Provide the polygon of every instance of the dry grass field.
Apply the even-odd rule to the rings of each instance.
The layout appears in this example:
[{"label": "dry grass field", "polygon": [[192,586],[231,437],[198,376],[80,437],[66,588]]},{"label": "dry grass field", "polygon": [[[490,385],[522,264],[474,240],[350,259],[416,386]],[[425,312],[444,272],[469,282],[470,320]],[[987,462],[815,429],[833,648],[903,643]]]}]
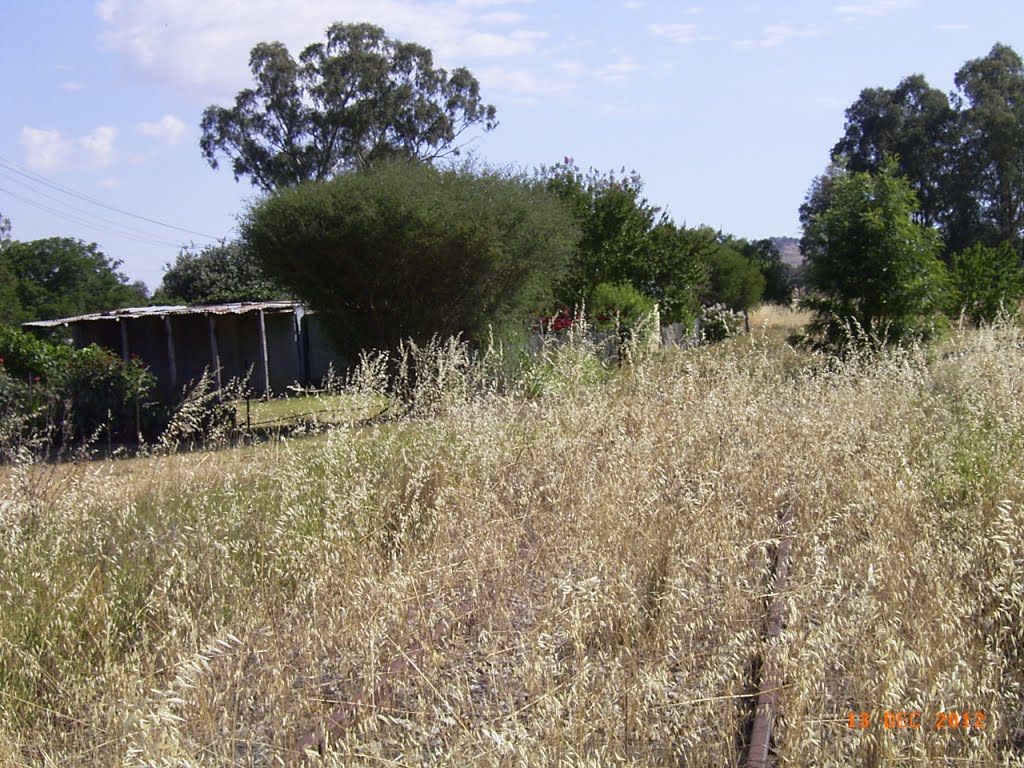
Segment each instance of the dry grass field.
[{"label": "dry grass field", "polygon": [[[532,393],[443,398],[432,414],[243,448],[63,466],[25,465],[0,469],[0,766],[268,766],[298,763],[302,744],[313,745],[306,764],[336,766],[727,766],[743,761],[760,671],[767,660],[780,672],[774,748],[780,766],[1024,766],[1024,340],[1014,328],[959,332],[937,349],[832,363],[785,346],[783,330],[797,318],[754,319],[752,336],[692,351],[666,351],[598,377],[585,351],[561,354]],[[782,539],[792,542],[789,576],[781,595],[772,594],[775,551]],[[766,640],[767,612],[776,598],[787,608],[782,633]]]}]

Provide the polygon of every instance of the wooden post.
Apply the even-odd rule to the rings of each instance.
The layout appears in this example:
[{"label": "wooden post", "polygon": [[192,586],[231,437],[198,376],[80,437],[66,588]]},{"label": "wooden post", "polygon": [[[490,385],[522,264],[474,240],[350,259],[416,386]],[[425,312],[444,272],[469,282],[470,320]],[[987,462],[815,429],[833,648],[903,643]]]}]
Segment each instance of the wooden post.
[{"label": "wooden post", "polygon": [[309,386],[311,382],[310,364],[308,350],[308,341],[306,331],[303,321],[303,312],[301,307],[297,305],[293,310],[294,332],[299,371],[298,371],[303,386]]},{"label": "wooden post", "polygon": [[215,325],[215,314],[207,313],[211,359],[211,364],[213,368],[218,395],[219,400],[222,385],[222,378],[218,344]]},{"label": "wooden post", "polygon": [[269,363],[264,311],[261,308],[258,313],[259,336],[264,385],[264,399],[268,400],[270,396]]},{"label": "wooden post", "polygon": [[164,320],[167,342],[170,387],[172,391],[176,388],[177,382],[177,375],[173,331],[171,319],[170,315],[164,315]]},{"label": "wooden post", "polygon": [[129,358],[129,349],[127,328],[127,324],[123,318],[118,318],[117,320],[120,332],[121,348],[122,358],[124,362],[127,362]]}]

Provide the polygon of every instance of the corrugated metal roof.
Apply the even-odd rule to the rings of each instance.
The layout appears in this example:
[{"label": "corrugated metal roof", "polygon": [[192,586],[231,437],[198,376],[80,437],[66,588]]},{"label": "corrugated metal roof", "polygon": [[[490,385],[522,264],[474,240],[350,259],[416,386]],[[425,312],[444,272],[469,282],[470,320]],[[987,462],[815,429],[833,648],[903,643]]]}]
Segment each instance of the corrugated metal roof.
[{"label": "corrugated metal roof", "polygon": [[73,323],[146,317],[161,317],[173,315],[242,314],[261,310],[274,313],[283,312],[292,312],[302,304],[294,301],[263,301],[261,302],[241,302],[220,304],[183,306],[179,305],[170,305],[122,308],[105,312],[47,320],[23,323],[23,327],[49,328]]}]

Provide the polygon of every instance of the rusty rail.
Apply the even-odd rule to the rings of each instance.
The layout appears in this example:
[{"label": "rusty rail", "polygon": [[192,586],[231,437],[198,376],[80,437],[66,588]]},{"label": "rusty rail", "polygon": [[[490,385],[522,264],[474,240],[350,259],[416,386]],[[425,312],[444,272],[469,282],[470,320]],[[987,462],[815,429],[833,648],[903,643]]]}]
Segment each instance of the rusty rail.
[{"label": "rusty rail", "polygon": [[785,623],[786,611],[784,594],[787,588],[791,558],[793,513],[794,503],[791,499],[780,519],[781,532],[776,552],[771,603],[768,613],[765,649],[760,669],[755,713],[745,768],[770,768],[774,763],[771,752],[774,723],[778,708],[778,693],[783,684],[781,669],[772,651]]}]

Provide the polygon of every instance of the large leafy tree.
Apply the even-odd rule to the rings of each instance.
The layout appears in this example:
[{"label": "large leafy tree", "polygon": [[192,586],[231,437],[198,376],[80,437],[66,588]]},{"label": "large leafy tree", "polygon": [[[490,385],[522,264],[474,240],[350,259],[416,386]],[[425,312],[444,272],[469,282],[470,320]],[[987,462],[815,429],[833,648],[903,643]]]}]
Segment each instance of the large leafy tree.
[{"label": "large leafy tree", "polygon": [[146,300],[144,286],[129,283],[126,277],[118,270],[121,262],[109,259],[96,245],[70,238],[55,237],[27,242],[12,241],[0,250],[0,270],[6,269],[14,285],[22,317],[17,319],[32,320],[49,319],[117,308],[141,303]]},{"label": "large leafy tree", "polygon": [[308,183],[279,191],[255,205],[244,220],[243,239],[268,273],[316,309],[341,353],[352,355],[366,348],[393,348],[401,339],[427,340],[434,334],[462,334],[475,343],[486,337],[489,325],[498,333],[527,328],[530,320],[552,301],[551,286],[563,275],[577,231],[565,209],[541,185],[504,174],[453,169],[442,171],[428,165],[396,162],[379,164],[361,173],[343,174],[326,183]]},{"label": "large leafy tree", "polygon": [[803,305],[816,313],[808,331],[816,341],[830,348],[842,347],[848,336],[849,325],[856,324],[868,335],[883,342],[901,342],[925,336],[946,299],[948,273],[939,257],[941,246],[939,233],[917,220],[917,200],[909,183],[898,175],[895,162],[891,160],[875,173],[853,172],[841,166],[833,166],[825,178],[818,181],[812,192],[827,202],[823,208],[801,211],[804,234],[800,244],[807,263],[807,280],[810,291]]},{"label": "large leafy tree", "polygon": [[[920,201],[916,219],[942,232],[946,260],[977,243],[992,246],[1009,241],[1019,257],[1024,250],[1024,61],[1008,45],[996,44],[988,55],[966,62],[955,75],[956,91],[949,96],[930,86],[921,74],[905,78],[894,88],[869,88],[847,109],[845,133],[832,149],[832,157],[843,157],[850,171],[878,172],[888,157],[895,157],[899,174],[907,179]],[[809,198],[804,208],[823,210],[824,198]]]},{"label": "large leafy tree", "polygon": [[371,24],[335,24],[327,29],[325,42],[307,46],[296,60],[280,42],[260,43],[251,51],[250,66],[256,85],[238,93],[233,107],[209,106],[203,114],[200,145],[205,158],[216,169],[221,155],[230,158],[235,178],[248,177],[255,186],[268,191],[310,180],[324,181],[345,170],[363,169],[382,159],[396,157],[427,161],[458,152],[458,138],[473,125],[489,130],[496,126],[495,108],[481,101],[478,82],[465,67],[448,72],[434,66],[430,49],[388,38],[382,29]]},{"label": "large leafy tree", "polygon": [[976,195],[983,207],[983,214],[997,234],[994,239],[1009,241],[1019,249],[1024,231],[1024,63],[1019,55],[1008,46],[996,44],[987,56],[969,61],[956,73],[955,82],[968,105],[964,113],[966,152],[975,161],[977,174]]},{"label": "large leafy tree", "polygon": [[602,284],[628,284],[659,303],[663,319],[672,322],[692,319],[697,311],[700,288],[705,279],[705,256],[717,249],[716,234],[713,230],[679,227],[662,211],[650,203],[643,194],[643,182],[636,173],[604,174],[592,170],[584,174],[567,157],[566,162],[541,170],[539,177],[546,187],[561,199],[571,213],[581,234],[566,277],[558,287],[560,301],[576,305],[589,301],[595,288]]},{"label": "large leafy tree", "polygon": [[197,250],[190,248],[183,249],[172,264],[167,265],[161,284],[154,298],[161,302],[182,302],[188,304],[204,304],[228,302],[270,300],[286,297],[286,291],[265,275],[258,261],[237,242],[226,242]]},{"label": "large leafy tree", "polygon": [[833,146],[832,155],[845,157],[849,170],[856,172],[876,172],[893,156],[896,160],[898,173],[909,181],[919,200],[917,219],[926,225],[940,228],[948,241],[955,245],[971,236],[971,198],[965,192],[970,179],[961,148],[962,119],[944,92],[929,86],[923,75],[913,75],[902,80],[895,89],[881,88],[866,88],[847,110],[844,136]]}]

